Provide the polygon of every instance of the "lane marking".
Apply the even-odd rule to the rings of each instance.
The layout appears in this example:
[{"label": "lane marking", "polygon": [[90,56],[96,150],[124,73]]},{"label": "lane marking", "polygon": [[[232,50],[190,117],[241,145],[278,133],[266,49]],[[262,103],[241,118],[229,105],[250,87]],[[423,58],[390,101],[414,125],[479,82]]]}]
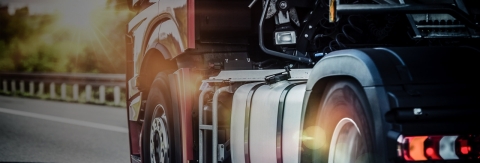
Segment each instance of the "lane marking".
[{"label": "lane marking", "polygon": [[76,125],[106,130],[124,133],[128,133],[128,129],[127,128],[109,125],[91,122],[72,119],[41,114],[28,112],[9,109],[3,108],[0,107],[0,112],[11,114],[28,117],[46,120]]}]

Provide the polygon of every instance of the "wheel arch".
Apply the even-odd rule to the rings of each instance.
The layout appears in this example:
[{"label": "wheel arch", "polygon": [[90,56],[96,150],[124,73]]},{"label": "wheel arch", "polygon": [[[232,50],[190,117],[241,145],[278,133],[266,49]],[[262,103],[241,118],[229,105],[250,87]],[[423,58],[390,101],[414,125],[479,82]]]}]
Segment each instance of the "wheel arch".
[{"label": "wheel arch", "polygon": [[149,50],[145,55],[144,60],[141,66],[138,79],[138,87],[140,91],[145,93],[142,93],[142,98],[145,99],[147,98],[149,90],[153,81],[158,73],[162,71],[176,70],[177,69],[177,65],[175,61],[169,60],[165,58],[165,53],[169,53],[168,52],[161,44],[156,44],[156,46]]},{"label": "wheel arch", "polygon": [[[171,13],[162,13],[150,20],[146,28],[142,42],[141,52],[144,54],[149,51],[155,48],[159,41],[160,34],[164,33],[166,32],[162,32],[161,25],[167,22],[171,21],[175,24],[177,28],[175,29],[168,29],[170,33],[179,34],[181,33],[178,28],[179,28],[178,23],[174,17]],[[166,52],[162,54],[164,55],[166,59],[169,59],[179,54],[171,54],[171,52]],[[171,46],[173,47],[172,43],[167,41],[168,42],[164,42],[161,44],[166,50],[166,47]],[[181,40],[176,40],[181,42],[183,41]]]},{"label": "wheel arch", "polygon": [[[313,67],[306,85],[306,91],[303,109],[306,110],[308,106],[312,105],[312,101],[318,103],[315,99],[320,99],[328,82],[336,80],[343,80],[348,79],[356,82],[365,89],[369,87],[382,86],[383,82],[378,68],[374,62],[365,52],[354,49],[342,50],[333,52],[323,58]],[[366,97],[372,96],[366,92]]]},{"label": "wheel arch", "polygon": [[[181,34],[177,21],[172,14],[173,13],[165,12],[158,15],[149,21],[141,39],[141,47],[140,54],[136,59],[136,72],[139,76],[143,76],[148,69],[152,67],[152,60],[155,60],[159,63],[172,62],[176,62],[172,59],[185,51],[184,39]],[[148,88],[153,80],[141,81],[144,79],[137,79],[141,82],[137,84],[140,88]],[[153,79],[158,71],[149,78]],[[161,26],[167,23],[167,27],[163,28]],[[176,68],[176,66],[172,66],[168,69]],[[173,25],[177,28],[172,28]]]},{"label": "wheel arch", "polygon": [[339,75],[335,76],[330,76],[322,78],[316,81],[312,86],[309,91],[309,89],[308,88],[304,97],[304,103],[303,110],[306,111],[306,115],[311,115],[311,113],[315,113],[319,110],[312,110],[312,108],[316,108],[321,102],[320,100],[322,99],[325,89],[329,83],[335,81],[348,80],[353,81],[359,84],[358,80],[351,76],[343,75]]},{"label": "wheel arch", "polygon": [[[170,16],[165,16],[160,20],[154,26],[149,26],[148,30],[146,30],[150,32],[145,33],[147,37],[144,37],[142,46],[143,52],[147,52],[152,49],[158,49],[157,44],[161,45],[163,49],[168,50],[163,54],[166,59],[172,59],[176,57],[182,53],[186,50],[186,41],[179,29],[178,23]],[[155,28],[149,28],[153,27]]]},{"label": "wheel arch", "polygon": [[[316,114],[319,111],[318,106],[321,102],[322,96],[328,83],[336,81],[348,80],[357,83],[363,90],[367,99],[367,103],[366,105],[370,107],[369,114],[373,119],[374,129],[379,131],[374,138],[378,140],[377,147],[382,147],[386,141],[385,137],[390,127],[385,121],[384,112],[388,111],[389,109],[388,97],[384,90],[382,76],[376,63],[370,58],[368,54],[361,50],[350,49],[352,50],[343,50],[332,52],[317,63],[312,70],[306,85],[306,89],[303,107],[302,129],[304,130],[315,123],[311,116]],[[385,158],[380,158],[380,160],[386,160],[386,156]],[[302,155],[302,159],[307,156]]]},{"label": "wheel arch", "polygon": [[[351,49],[352,50],[343,50],[332,52],[317,63],[313,68],[306,85],[306,89],[303,108],[304,112],[309,111],[310,108],[319,103],[318,99],[320,99],[328,83],[332,81],[347,80],[353,81],[363,87],[364,91],[370,105],[373,103],[378,103],[378,99],[383,99],[378,96],[378,92],[373,92],[369,90],[372,88],[383,88],[383,81],[377,66],[371,58],[363,51]],[[371,110],[381,109],[375,106],[370,106],[370,107],[376,107]],[[378,90],[382,92],[382,89]]]}]

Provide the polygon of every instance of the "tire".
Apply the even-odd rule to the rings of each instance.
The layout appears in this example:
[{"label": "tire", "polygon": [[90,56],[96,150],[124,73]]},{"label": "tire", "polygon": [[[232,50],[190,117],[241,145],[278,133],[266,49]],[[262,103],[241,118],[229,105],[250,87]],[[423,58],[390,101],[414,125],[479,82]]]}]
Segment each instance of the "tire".
[{"label": "tire", "polygon": [[146,104],[146,110],[142,132],[142,163],[170,163],[174,162],[174,142],[172,117],[170,93],[168,82],[168,77],[166,73],[162,72],[157,74],[150,88]]},{"label": "tire", "polygon": [[370,163],[374,162],[372,154],[373,141],[372,130],[369,113],[369,107],[367,99],[362,87],[354,81],[345,80],[331,82],[327,85],[322,97],[316,117],[316,122],[315,126],[318,126],[324,138],[319,140],[324,140],[323,144],[319,151],[314,154],[314,160],[326,163]]}]

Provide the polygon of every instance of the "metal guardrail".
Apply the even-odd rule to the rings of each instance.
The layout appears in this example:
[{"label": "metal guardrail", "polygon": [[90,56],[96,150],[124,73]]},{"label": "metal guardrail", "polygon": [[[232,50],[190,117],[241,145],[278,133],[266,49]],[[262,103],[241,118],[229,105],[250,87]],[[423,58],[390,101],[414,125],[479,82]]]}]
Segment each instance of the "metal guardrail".
[{"label": "metal guardrail", "polygon": [[[119,106],[125,106],[125,95],[122,90],[125,90],[125,74],[78,74],[56,73],[0,73],[0,81],[2,82],[0,92],[4,94],[43,98],[47,99],[67,101],[103,104],[109,103],[110,105]],[[44,92],[48,88],[49,92]]]}]

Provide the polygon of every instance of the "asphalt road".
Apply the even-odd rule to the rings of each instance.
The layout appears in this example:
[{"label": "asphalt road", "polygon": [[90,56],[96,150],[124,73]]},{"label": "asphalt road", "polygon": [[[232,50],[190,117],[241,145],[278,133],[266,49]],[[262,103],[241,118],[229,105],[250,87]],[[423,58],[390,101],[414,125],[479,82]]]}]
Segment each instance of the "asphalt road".
[{"label": "asphalt road", "polygon": [[31,99],[0,96],[0,162],[40,162],[85,163],[89,162],[98,163],[129,163],[129,157],[126,110],[122,108],[60,102]]}]

